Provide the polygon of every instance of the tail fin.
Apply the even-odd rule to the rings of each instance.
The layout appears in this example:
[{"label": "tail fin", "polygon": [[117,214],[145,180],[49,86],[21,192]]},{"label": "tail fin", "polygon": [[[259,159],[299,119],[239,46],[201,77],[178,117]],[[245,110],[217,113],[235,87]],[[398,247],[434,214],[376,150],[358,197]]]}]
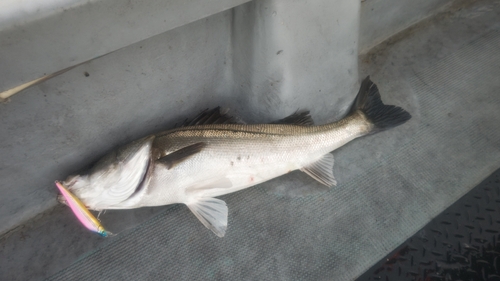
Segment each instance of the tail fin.
[{"label": "tail fin", "polygon": [[401,108],[393,105],[384,105],[377,87],[370,79],[368,75],[362,82],[361,86],[350,112],[361,111],[375,127],[371,133],[382,131],[402,124],[409,120],[411,116],[408,112]]}]

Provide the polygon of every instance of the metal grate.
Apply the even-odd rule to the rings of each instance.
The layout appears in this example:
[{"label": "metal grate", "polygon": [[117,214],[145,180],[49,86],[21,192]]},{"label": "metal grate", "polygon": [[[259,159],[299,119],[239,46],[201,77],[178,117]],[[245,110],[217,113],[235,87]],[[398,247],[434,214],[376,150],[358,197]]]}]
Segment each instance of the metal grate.
[{"label": "metal grate", "polygon": [[480,184],[451,206],[385,258],[356,280],[358,281],[371,280],[381,280],[385,281],[402,280],[429,281],[434,280],[469,280],[474,281],[485,280],[489,281],[500,280],[500,171],[499,169]]}]

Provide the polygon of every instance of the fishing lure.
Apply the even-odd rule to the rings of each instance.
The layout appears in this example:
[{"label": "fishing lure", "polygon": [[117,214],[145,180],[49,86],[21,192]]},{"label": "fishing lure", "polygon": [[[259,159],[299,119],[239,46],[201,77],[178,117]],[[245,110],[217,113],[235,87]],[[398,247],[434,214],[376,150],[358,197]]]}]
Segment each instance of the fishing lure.
[{"label": "fishing lure", "polygon": [[112,235],[114,235],[110,232],[105,230],[99,221],[85,206],[80,200],[67,189],[58,181],[54,182],[66,200],[67,204],[71,209],[76,216],[83,225],[90,230],[97,233],[102,236],[105,237]]}]

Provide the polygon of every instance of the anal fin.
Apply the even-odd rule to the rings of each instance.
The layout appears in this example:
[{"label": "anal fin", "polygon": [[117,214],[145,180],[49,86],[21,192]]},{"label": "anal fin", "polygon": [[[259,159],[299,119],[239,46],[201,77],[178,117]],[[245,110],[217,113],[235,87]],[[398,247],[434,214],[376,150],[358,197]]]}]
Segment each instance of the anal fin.
[{"label": "anal fin", "polygon": [[222,200],[214,198],[199,198],[186,204],[198,219],[202,222],[204,226],[213,231],[217,236],[222,237],[224,236],[227,228],[228,216],[228,209],[226,203]]},{"label": "anal fin", "polygon": [[319,182],[327,186],[331,187],[336,185],[336,181],[333,175],[333,171],[334,159],[332,154],[328,153],[321,158],[317,161],[310,164],[300,169]]}]

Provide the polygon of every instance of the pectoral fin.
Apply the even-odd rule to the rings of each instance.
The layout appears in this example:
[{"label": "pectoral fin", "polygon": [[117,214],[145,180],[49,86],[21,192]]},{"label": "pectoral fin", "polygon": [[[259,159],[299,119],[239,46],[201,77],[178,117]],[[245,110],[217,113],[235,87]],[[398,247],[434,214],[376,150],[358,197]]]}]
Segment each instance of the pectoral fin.
[{"label": "pectoral fin", "polygon": [[158,160],[157,161],[165,165],[169,170],[177,164],[178,164],[192,156],[197,153],[201,151],[206,145],[204,142],[199,142],[176,151],[163,157]]},{"label": "pectoral fin", "polygon": [[335,186],[337,182],[336,181],[333,175],[333,171],[334,159],[332,154],[328,153],[321,158],[317,161],[308,165],[308,166],[302,168],[301,170],[309,175],[319,182],[327,186]]},{"label": "pectoral fin", "polygon": [[227,206],[225,202],[219,199],[213,198],[200,198],[186,204],[189,208],[194,214],[203,224],[206,227],[213,231],[217,236],[222,237],[224,236],[227,228],[228,214],[228,210]]}]

